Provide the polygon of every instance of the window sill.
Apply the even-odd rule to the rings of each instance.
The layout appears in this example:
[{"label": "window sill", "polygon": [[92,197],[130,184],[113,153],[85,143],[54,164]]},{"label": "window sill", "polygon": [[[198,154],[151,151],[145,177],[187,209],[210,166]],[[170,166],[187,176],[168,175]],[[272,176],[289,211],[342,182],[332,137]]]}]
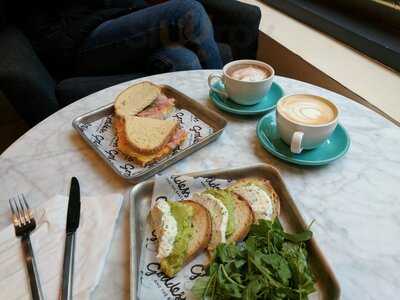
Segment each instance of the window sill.
[{"label": "window sill", "polygon": [[394,119],[400,122],[400,74],[372,59],[360,53],[346,45],[284,14],[257,0],[240,0],[243,2],[255,5],[261,8],[262,16],[260,30],[277,42],[341,84],[345,87],[361,97],[371,104],[384,112]]}]

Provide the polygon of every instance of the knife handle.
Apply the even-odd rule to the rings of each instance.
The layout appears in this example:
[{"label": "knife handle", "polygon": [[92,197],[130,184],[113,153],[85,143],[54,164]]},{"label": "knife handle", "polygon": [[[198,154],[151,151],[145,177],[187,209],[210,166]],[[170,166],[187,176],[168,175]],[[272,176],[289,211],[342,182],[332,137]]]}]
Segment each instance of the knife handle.
[{"label": "knife handle", "polygon": [[66,237],[64,257],[63,270],[62,288],[61,295],[61,300],[72,300],[73,282],[74,257],[75,251],[75,233],[67,233]]},{"label": "knife handle", "polygon": [[27,266],[31,289],[32,297],[33,300],[40,300],[44,299],[39,278],[39,273],[38,275],[37,267],[31,243],[29,234],[27,234],[23,236],[21,240],[25,255],[26,262]]}]

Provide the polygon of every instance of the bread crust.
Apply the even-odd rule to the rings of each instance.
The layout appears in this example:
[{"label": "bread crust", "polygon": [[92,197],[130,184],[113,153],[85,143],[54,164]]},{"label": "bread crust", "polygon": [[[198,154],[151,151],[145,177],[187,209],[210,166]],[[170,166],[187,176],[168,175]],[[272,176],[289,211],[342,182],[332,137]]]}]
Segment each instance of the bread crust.
[{"label": "bread crust", "polygon": [[[250,183],[255,184],[259,186],[268,193],[273,203],[273,219],[274,219],[279,216],[280,212],[280,202],[278,194],[276,192],[272,186],[269,180],[259,177],[251,177],[247,178],[239,179],[229,186],[226,188],[232,191],[233,188],[236,187],[242,186]],[[241,196],[237,194],[233,191],[238,197],[244,201],[246,200],[241,197]]]}]

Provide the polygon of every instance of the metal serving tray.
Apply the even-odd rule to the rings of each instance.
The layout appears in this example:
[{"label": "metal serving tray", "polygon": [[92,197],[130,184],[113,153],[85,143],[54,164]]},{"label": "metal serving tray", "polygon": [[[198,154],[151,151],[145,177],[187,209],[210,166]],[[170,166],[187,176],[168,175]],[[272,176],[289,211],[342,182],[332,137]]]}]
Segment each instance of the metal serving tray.
[{"label": "metal serving tray", "polygon": [[[230,169],[221,169],[185,174],[186,175],[196,177],[210,177],[234,180],[247,177],[256,176],[268,179],[280,197],[281,210],[279,220],[286,231],[294,233],[305,230],[307,226],[287,189],[285,184],[278,170],[271,166],[264,164],[258,164],[252,166]],[[137,277],[141,251],[142,239],[142,235],[150,207],[153,188],[154,180],[149,180],[138,184],[131,189],[130,194],[130,239],[131,247],[130,251],[131,263],[130,292],[130,300],[137,300]],[[319,248],[314,238],[307,242],[310,257],[311,269],[315,275],[317,283],[316,285],[317,291],[310,296],[310,299],[331,300],[340,298],[340,288],[337,280],[333,272],[323,254]]]},{"label": "metal serving tray", "polygon": [[[114,112],[114,103],[109,104],[75,118],[72,123],[73,126],[81,136],[120,177],[134,182],[138,182],[148,178],[180,160],[198,150],[218,138],[223,131],[227,123],[220,115],[168,85],[159,85],[166,96],[175,98],[175,108],[188,111],[196,117],[197,121],[204,123],[213,130],[206,136],[186,148],[175,150],[172,154],[157,162],[143,169],[135,164],[119,152],[115,144],[115,136],[112,125]],[[85,134],[85,132],[91,125],[95,124],[100,121],[101,125],[91,126],[97,128],[95,134]],[[106,141],[105,146],[100,144],[105,141],[104,136],[114,141]]]}]

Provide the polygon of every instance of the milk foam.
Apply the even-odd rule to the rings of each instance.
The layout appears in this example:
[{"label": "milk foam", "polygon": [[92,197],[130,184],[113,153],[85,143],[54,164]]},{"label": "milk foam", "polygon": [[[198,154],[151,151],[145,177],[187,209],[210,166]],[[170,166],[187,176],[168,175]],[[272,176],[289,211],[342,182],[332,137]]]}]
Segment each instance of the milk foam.
[{"label": "milk foam", "polygon": [[320,125],[328,123],[334,120],[337,114],[335,108],[327,102],[322,99],[318,97],[314,97],[311,95],[294,95],[285,99],[279,106],[280,113],[288,119],[300,123],[314,125]]},{"label": "milk foam", "polygon": [[231,77],[237,80],[250,82],[259,81],[266,79],[269,75],[266,71],[260,68],[253,66],[248,66],[244,67],[238,68],[232,71],[230,75]]}]

